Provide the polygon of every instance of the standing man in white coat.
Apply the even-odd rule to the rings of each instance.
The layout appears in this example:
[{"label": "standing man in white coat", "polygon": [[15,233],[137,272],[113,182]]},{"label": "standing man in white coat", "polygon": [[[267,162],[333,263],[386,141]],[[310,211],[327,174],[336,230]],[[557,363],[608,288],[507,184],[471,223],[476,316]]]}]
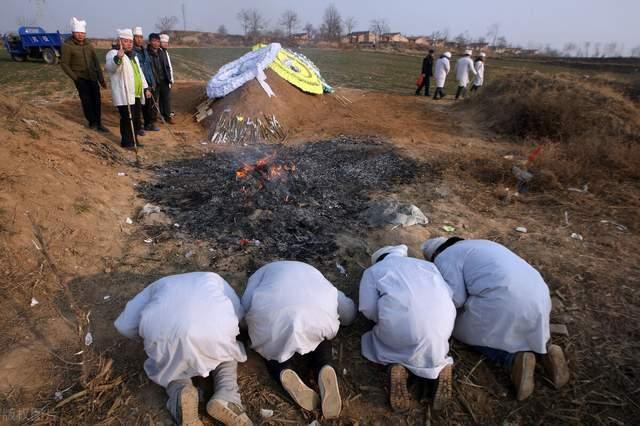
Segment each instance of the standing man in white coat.
[{"label": "standing man in white coat", "polygon": [[453,293],[453,301],[459,310],[453,336],[462,342],[469,345],[492,361],[510,370],[512,379],[517,391],[517,400],[524,400],[532,394],[534,387],[535,353],[542,356],[545,369],[556,389],[563,386],[569,381],[569,371],[563,351],[559,346],[550,344],[549,324],[551,305],[548,287],[539,273],[524,260],[502,245],[486,240],[463,240],[456,237],[447,239],[442,237],[426,241],[422,247],[425,258],[435,263]]},{"label": "standing man in white coat", "polygon": [[407,257],[407,245],[383,247],[372,255],[372,266],[365,271],[361,280],[359,292],[359,310],[367,318],[376,323],[372,330],[362,336],[362,354],[371,361],[379,364],[390,365],[390,405],[395,410],[409,409],[410,397],[407,387],[408,370],[416,376],[432,382],[437,380],[437,388],[433,401],[434,410],[441,409],[452,396],[452,380],[453,360],[449,355],[449,340],[454,326],[456,311],[451,298],[451,291],[434,265],[429,262]]},{"label": "standing man in white coat", "polygon": [[147,90],[148,86],[142,69],[133,49],[133,33],[131,29],[118,30],[119,48],[110,50],[107,54],[105,68],[110,77],[113,102],[120,114],[121,147],[131,149],[136,145],[142,147],[137,138],[142,128],[141,117],[141,109],[145,102],[152,94]]},{"label": "standing man in white coat", "polygon": [[[298,405],[311,412],[321,405],[323,416],[327,419],[339,417],[342,405],[336,372],[331,364],[332,356],[331,340],[337,335],[340,325],[350,325],[356,317],[354,302],[336,288],[315,268],[305,263],[292,261],[277,261],[266,265],[256,271],[249,279],[242,301],[246,314],[245,319],[253,349],[265,359],[270,373],[283,387]],[[296,358],[301,359],[311,366],[317,378],[321,397],[303,382],[291,365]]]},{"label": "standing man in white coat", "polygon": [[466,87],[469,83],[469,74],[471,74],[475,77],[477,73],[474,67],[474,64],[471,58],[472,52],[471,50],[466,50],[462,58],[457,61],[455,70],[456,74],[456,78],[458,82],[458,87],[455,98],[457,100],[460,96],[464,97],[466,93]]},{"label": "standing man in white coat", "polygon": [[192,376],[212,377],[215,393],[206,406],[208,414],[225,425],[242,426],[251,426],[252,422],[246,414],[242,405],[237,382],[237,362],[247,361],[243,345],[235,339],[240,332],[239,323],[244,314],[240,301],[231,286],[215,273],[199,272],[165,277],[149,285],[131,300],[115,322],[115,326],[120,333],[131,339],[142,339],[148,359],[144,362],[144,369],[151,380],[165,388],[168,395],[167,407],[179,425],[202,426],[198,414],[198,392],[191,382]]},{"label": "standing man in white coat", "polygon": [[434,76],[436,84],[436,88],[433,99],[437,100],[445,97],[444,88],[446,82],[446,78],[450,70],[450,63],[451,53],[447,51],[448,52],[444,52],[436,62],[435,67],[435,71]]},{"label": "standing man in white coat", "polygon": [[484,52],[481,52],[474,62],[474,66],[476,73],[475,79],[474,80],[470,91],[473,92],[477,91],[479,87],[483,86],[484,80],[484,63],[486,55]]},{"label": "standing man in white coat", "polygon": [[172,111],[171,100],[171,94],[172,88],[174,84],[174,73],[173,69],[170,55],[168,50],[170,37],[166,34],[160,34],[160,46],[166,55],[166,59],[168,63],[169,73],[169,81],[165,95],[166,99],[166,103],[160,103],[161,109],[166,109],[163,111],[163,115],[168,118],[167,122],[171,125],[174,114]]}]

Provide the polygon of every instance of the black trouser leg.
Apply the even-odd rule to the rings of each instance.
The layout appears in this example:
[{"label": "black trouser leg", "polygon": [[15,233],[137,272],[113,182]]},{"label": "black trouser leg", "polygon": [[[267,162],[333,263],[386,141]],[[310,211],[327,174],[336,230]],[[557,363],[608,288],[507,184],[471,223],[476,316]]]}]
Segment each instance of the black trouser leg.
[{"label": "black trouser leg", "polygon": [[470,90],[470,92],[474,92],[478,90],[479,86],[478,86],[474,84],[474,86],[473,84]]},{"label": "black trouser leg", "polygon": [[425,87],[425,84],[424,79],[423,81],[417,88],[415,93],[416,95],[417,96],[421,94],[421,89]]},{"label": "black trouser leg", "polygon": [[93,97],[92,95],[94,117],[96,125],[100,126],[102,125],[101,116],[101,99],[100,86],[97,81],[92,81],[92,87]]},{"label": "black trouser leg", "polygon": [[439,87],[437,87],[434,94],[434,99],[436,100],[444,97],[444,95],[443,88]]},{"label": "black trouser leg", "polygon": [[319,375],[321,368],[327,365],[332,366],[332,345],[330,340],[324,340],[314,351],[309,354],[310,358],[310,363],[316,377]]},{"label": "black trouser leg", "polygon": [[166,120],[170,119],[171,109],[171,90],[169,87],[169,82],[163,81],[158,84],[157,89],[157,100],[159,104],[160,112],[165,119]]},{"label": "black trouser leg", "polygon": [[93,81],[80,78],[78,78],[75,83],[81,102],[84,115],[90,126],[96,126],[99,122],[99,110],[96,112],[96,87],[98,100],[99,103],[99,90],[98,83]]},{"label": "black trouser leg", "polygon": [[[146,102],[142,109],[143,116],[144,122],[144,127],[149,128],[154,126],[156,117],[155,104],[153,98],[144,99]],[[148,90],[152,93],[150,94],[157,99],[157,95],[153,89],[149,88]]]},{"label": "black trouser leg", "polygon": [[280,383],[280,375],[283,370],[287,369],[291,369],[292,363],[292,358],[282,363],[274,360],[265,360],[266,362],[267,369],[269,373],[273,379]]},{"label": "black trouser leg", "polygon": [[135,103],[132,107],[132,113],[133,117],[134,129],[137,136],[138,132],[142,129],[142,121],[141,117],[142,109],[143,106],[141,102],[141,98],[135,98]]},{"label": "black trouser leg", "polygon": [[456,94],[455,99],[459,99],[460,96],[464,88],[463,86],[458,86]]},{"label": "black trouser leg", "polygon": [[426,76],[428,77],[425,77],[425,96],[430,96],[430,92],[429,94],[430,88],[430,77]]},{"label": "black trouser leg", "polygon": [[[127,105],[117,107],[120,114],[120,123],[121,145],[123,147],[130,147],[134,145],[134,135],[132,131],[131,122],[132,119],[129,114],[129,109]],[[130,106],[133,111],[134,105]]]}]

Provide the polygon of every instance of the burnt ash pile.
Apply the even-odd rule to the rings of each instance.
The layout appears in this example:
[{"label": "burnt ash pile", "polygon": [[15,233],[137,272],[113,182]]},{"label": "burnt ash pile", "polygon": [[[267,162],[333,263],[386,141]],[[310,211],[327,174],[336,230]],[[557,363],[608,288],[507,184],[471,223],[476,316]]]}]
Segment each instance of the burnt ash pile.
[{"label": "burnt ash pile", "polygon": [[331,141],[312,142],[295,146],[270,145],[235,147],[199,158],[168,163],[157,170],[158,182],[140,184],[139,189],[146,199],[161,206],[180,224],[182,229],[197,238],[212,241],[220,250],[241,249],[246,245],[256,245],[266,258],[276,257],[301,260],[308,260],[332,253],[337,249],[335,238],[338,233],[347,231],[355,235],[366,232],[366,225],[359,216],[366,209],[370,194],[376,192],[389,192],[393,186],[411,183],[427,172],[427,167],[400,155],[390,143],[370,138],[339,138]]}]

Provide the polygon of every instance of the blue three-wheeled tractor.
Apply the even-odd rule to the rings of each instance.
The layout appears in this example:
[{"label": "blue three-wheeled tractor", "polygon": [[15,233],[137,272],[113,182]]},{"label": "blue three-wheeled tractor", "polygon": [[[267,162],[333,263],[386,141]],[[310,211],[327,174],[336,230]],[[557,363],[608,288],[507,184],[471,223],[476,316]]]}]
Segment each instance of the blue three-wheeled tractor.
[{"label": "blue three-wheeled tractor", "polygon": [[57,64],[61,53],[61,47],[66,37],[59,32],[51,33],[47,33],[42,27],[20,27],[17,33],[9,33],[4,36],[4,45],[14,61],[22,62],[28,59],[42,59],[48,64]]}]

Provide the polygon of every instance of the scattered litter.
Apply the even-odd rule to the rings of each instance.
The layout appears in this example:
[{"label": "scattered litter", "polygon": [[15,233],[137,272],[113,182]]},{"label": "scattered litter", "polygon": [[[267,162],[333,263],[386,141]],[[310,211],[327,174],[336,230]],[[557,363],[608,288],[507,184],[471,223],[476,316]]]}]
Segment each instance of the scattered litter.
[{"label": "scattered litter", "polygon": [[551,334],[567,336],[569,336],[569,333],[567,328],[566,325],[562,324],[550,324],[550,330]]},{"label": "scattered litter", "polygon": [[452,233],[456,231],[456,228],[450,225],[444,225],[443,227],[442,225],[442,230],[449,233]]},{"label": "scattered litter", "polygon": [[399,225],[406,227],[419,224],[424,225],[430,223],[428,219],[419,208],[414,205],[393,200],[373,201],[363,214],[370,225],[375,226],[380,226],[388,224]]},{"label": "scattered litter", "polygon": [[316,420],[314,420],[314,421],[308,424],[307,426],[321,426],[321,424]]},{"label": "scattered litter", "polygon": [[521,193],[526,192],[526,185],[533,179],[534,175],[530,172],[522,169],[514,165],[512,168],[513,175],[517,178],[518,182],[517,187],[517,191]]},{"label": "scattered litter", "polygon": [[580,193],[588,193],[589,185],[587,184],[585,184],[582,189],[575,188],[569,187],[568,190],[569,191]]},{"label": "scattered litter", "polygon": [[343,376],[346,376],[348,374],[348,370],[345,368],[343,368],[342,373]]},{"label": "scattered litter", "polygon": [[86,346],[88,346],[92,345],[93,341],[93,337],[91,332],[87,332],[86,336],[85,334],[84,342]]},{"label": "scattered litter", "polygon": [[564,214],[565,224],[568,226],[570,226],[569,218],[569,214],[568,211],[565,211]]},{"label": "scattered litter", "polygon": [[148,203],[143,206],[138,216],[145,216],[154,213],[160,213],[161,211],[160,207],[149,203]]},{"label": "scattered litter", "polygon": [[514,159],[514,155],[505,155],[503,158],[507,160],[512,160]]},{"label": "scattered litter", "polygon": [[336,262],[336,267],[339,273],[346,276],[347,275],[347,271],[340,263]]},{"label": "scattered litter", "polygon": [[153,239],[151,238],[147,238],[149,239],[145,239],[144,242],[148,244],[149,244],[153,243]]},{"label": "scattered litter", "polygon": [[180,228],[180,224],[179,223],[175,223],[172,225],[176,228]]},{"label": "scattered litter", "polygon": [[517,227],[516,226],[515,231],[521,233],[526,233],[524,234],[528,233],[528,229],[525,227]]},{"label": "scattered litter", "polygon": [[188,251],[185,255],[186,258],[190,258],[195,254],[194,251]]},{"label": "scattered litter", "polygon": [[133,222],[131,218],[127,217],[125,221],[127,223],[125,224],[132,225],[133,223]]},{"label": "scattered litter", "polygon": [[571,236],[571,238],[576,240],[583,241],[583,239],[584,239],[582,235],[576,233],[572,233]]},{"label": "scattered litter", "polygon": [[601,220],[600,223],[606,224],[610,224],[615,226],[618,230],[624,232],[628,231],[628,228],[624,225],[612,221],[606,220]]},{"label": "scattered litter", "polygon": [[38,125],[38,122],[36,120],[32,120],[24,118],[22,118],[22,121],[30,127],[33,127]]},{"label": "scattered litter", "polygon": [[32,297],[30,304],[31,307],[33,307],[39,304],[39,301],[36,299]]},{"label": "scattered litter", "polygon": [[107,295],[103,297],[103,300],[108,300],[112,297],[109,295]]},{"label": "scattered litter", "polygon": [[84,350],[81,350],[74,354],[76,356],[82,355],[84,352]]},{"label": "scattered litter", "polygon": [[54,400],[57,402],[61,401],[64,397],[62,392],[60,391],[56,391],[54,395]]},{"label": "scattered litter", "polygon": [[253,246],[258,247],[262,244],[261,243],[259,240],[255,239],[250,239],[252,240],[246,239],[241,239],[239,242],[240,246]]},{"label": "scattered litter", "polygon": [[119,172],[118,171],[117,176],[122,177],[127,176],[127,173],[125,172]]},{"label": "scattered litter", "polygon": [[273,417],[274,413],[274,411],[270,409],[266,409],[262,408],[260,411],[260,414],[262,418],[267,419]]}]

